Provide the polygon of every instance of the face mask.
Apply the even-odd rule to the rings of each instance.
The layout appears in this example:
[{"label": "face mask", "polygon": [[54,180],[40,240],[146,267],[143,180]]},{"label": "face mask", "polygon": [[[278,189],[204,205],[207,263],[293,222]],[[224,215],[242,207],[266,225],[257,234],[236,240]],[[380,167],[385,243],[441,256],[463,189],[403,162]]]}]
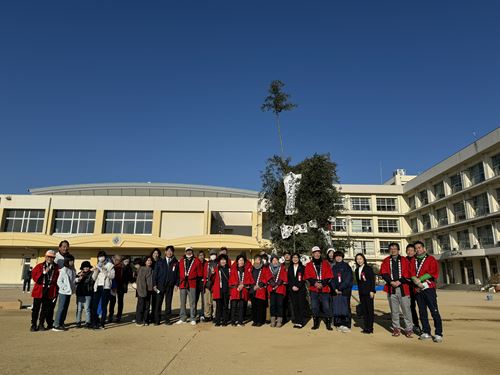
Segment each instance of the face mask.
[{"label": "face mask", "polygon": [[265,264],[263,265],[267,264],[267,260],[263,259],[262,262],[262,264]]},{"label": "face mask", "polygon": [[103,256],[102,256],[98,258],[98,261],[101,263],[105,261],[105,257]]},{"label": "face mask", "polygon": [[190,255],[186,254],[186,256],[188,259],[192,258],[193,255],[191,253]]},{"label": "face mask", "polygon": [[210,255],[210,260],[214,261],[215,259],[216,261],[216,257],[217,257],[214,253],[213,255]]}]

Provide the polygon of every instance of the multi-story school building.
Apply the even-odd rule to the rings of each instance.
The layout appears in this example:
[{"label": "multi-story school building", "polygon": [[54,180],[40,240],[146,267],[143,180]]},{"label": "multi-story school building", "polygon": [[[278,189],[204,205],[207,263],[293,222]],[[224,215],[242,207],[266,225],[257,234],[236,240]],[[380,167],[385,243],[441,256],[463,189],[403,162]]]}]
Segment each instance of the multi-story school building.
[{"label": "multi-story school building", "polygon": [[[232,258],[243,251],[250,256],[263,249],[270,249],[264,213],[259,203],[258,192],[249,190],[191,185],[146,183],[115,183],[62,186],[33,189],[26,195],[0,194],[0,284],[20,284],[23,267],[36,264],[48,248],[56,249],[61,240],[68,239],[77,264],[89,258],[94,262],[98,250],[104,249],[110,254],[141,256],[156,248],[164,249],[170,243],[181,251],[188,245],[198,250],[227,247]],[[363,252],[371,263],[379,263],[386,255],[389,242],[398,242],[403,250],[407,243],[418,239],[425,242],[429,252],[439,259],[442,269],[441,284],[485,284],[491,275],[498,272],[500,259],[500,127],[417,176],[409,176],[402,170],[397,170],[388,182],[377,185],[359,185],[343,184],[337,186],[343,197],[343,211],[332,224],[334,235],[352,246],[346,250],[346,259],[351,261],[357,252]]]}]

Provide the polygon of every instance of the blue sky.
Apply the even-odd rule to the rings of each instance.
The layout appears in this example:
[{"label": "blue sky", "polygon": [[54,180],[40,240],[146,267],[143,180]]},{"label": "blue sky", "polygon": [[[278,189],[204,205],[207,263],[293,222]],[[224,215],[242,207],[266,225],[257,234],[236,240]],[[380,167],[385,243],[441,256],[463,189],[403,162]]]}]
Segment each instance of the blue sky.
[{"label": "blue sky", "polygon": [[169,182],[217,185],[253,189],[260,189],[260,173],[268,156],[279,152],[279,143],[272,115],[259,110],[270,81],[278,78],[286,83],[286,88],[299,107],[281,118],[285,152],[296,162],[316,152],[330,152],[343,183],[380,183],[380,163],[386,180],[395,168],[406,168],[409,174],[421,172],[474,140],[473,131],[480,137],[500,125],[500,2],[496,1],[256,1],[18,1],[0,2],[0,144],[3,161],[0,176],[0,193],[24,193],[27,188],[65,184],[101,182]]}]

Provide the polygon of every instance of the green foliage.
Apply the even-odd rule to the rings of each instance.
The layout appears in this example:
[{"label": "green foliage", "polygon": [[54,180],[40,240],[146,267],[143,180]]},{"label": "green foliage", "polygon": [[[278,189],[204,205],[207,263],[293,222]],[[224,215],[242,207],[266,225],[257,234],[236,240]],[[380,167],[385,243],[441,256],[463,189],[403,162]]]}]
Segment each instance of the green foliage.
[{"label": "green foliage", "polygon": [[[322,233],[319,229],[323,228],[327,231],[329,224],[328,217],[337,216],[340,212],[335,204],[341,202],[340,194],[332,184],[340,182],[336,173],[336,163],[330,160],[330,154],[320,155],[316,154],[295,165],[291,165],[291,159],[284,159],[276,155],[269,159],[264,170],[261,175],[262,182],[261,199],[267,211],[266,217],[271,231],[271,240],[274,247],[279,251],[288,250],[293,251],[295,242],[295,250],[301,253],[308,253],[315,244],[321,247],[324,252],[328,245]],[[295,215],[285,216],[286,196],[283,179],[288,172],[292,172],[296,174],[303,174],[296,198],[296,207],[298,211]],[[307,233],[295,234],[295,240],[293,235],[287,239],[282,239],[280,228],[281,224],[291,225],[305,223],[313,219],[317,221],[319,228],[309,228]]]},{"label": "green foliage", "polygon": [[275,115],[279,116],[280,113],[284,111],[289,111],[297,107],[297,105],[290,102],[289,103],[290,95],[284,92],[282,88],[286,85],[279,80],[273,80],[270,85],[268,92],[269,95],[266,97],[264,102],[261,107],[261,111],[272,111]]}]

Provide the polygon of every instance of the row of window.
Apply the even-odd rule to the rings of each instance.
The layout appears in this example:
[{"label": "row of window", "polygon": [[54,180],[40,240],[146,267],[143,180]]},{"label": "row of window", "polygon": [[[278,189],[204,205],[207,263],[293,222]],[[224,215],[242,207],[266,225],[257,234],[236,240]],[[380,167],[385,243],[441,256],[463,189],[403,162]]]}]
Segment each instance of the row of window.
[{"label": "row of window", "polygon": [[[366,240],[359,241],[352,241],[352,250],[353,250],[351,255],[353,256],[358,253],[361,253],[368,256],[373,256],[377,255],[374,241]],[[389,254],[388,248],[390,243],[396,243],[401,246],[400,241],[378,241],[379,247],[378,254],[385,255]],[[349,249],[339,248],[339,249],[344,251],[349,252]]]},{"label": "row of window", "polygon": [[[478,217],[486,215],[491,212],[487,193],[483,193],[478,195],[477,195],[468,200],[471,209],[470,218]],[[467,216],[465,206],[465,201],[458,201],[460,202],[453,203],[451,209],[451,214],[453,217],[453,222],[459,222],[467,219]],[[433,227],[439,227],[444,225],[448,225],[451,221],[449,217],[447,207],[442,207],[435,210],[435,218],[438,225]],[[430,213],[423,213],[421,219],[423,230],[428,230],[433,228]],[[417,218],[410,218],[410,226],[413,233],[417,233],[419,231]],[[500,196],[500,189],[497,189],[497,200]]]},{"label": "row of window", "polygon": [[[392,212],[397,211],[397,203],[396,198],[382,198],[376,197],[376,207],[377,211],[384,212],[388,212],[386,211]],[[351,210],[356,211],[371,211],[371,197],[350,197],[351,205]],[[345,208],[345,206],[341,208]]]},{"label": "row of window", "polygon": [[[478,226],[473,230],[466,229],[454,232],[455,245],[451,246],[451,238],[454,234],[449,233],[436,236],[436,242],[438,249],[442,252],[452,250],[464,250],[478,248],[490,247],[495,245],[495,243],[492,224]],[[426,247],[430,252],[434,252],[434,247],[432,239],[428,238],[424,240]]]},{"label": "row of window", "polygon": [[[449,175],[448,182],[450,189],[450,194],[456,193],[464,189],[463,174],[468,177],[471,186],[485,181],[484,163],[482,161],[461,172],[450,176]],[[441,181],[433,185],[431,189],[425,189],[420,191],[415,195],[409,197],[408,202],[411,210],[416,208],[416,198],[418,198],[421,207],[429,203],[429,193],[434,194],[434,200],[438,200],[446,196],[445,185],[444,181]],[[500,175],[500,153],[491,158],[491,166],[495,176]]]},{"label": "row of window", "polygon": [[[352,232],[361,233],[367,233],[372,232],[372,219],[350,219],[351,229]],[[378,232],[383,233],[398,233],[399,231],[398,219],[377,219],[378,227]],[[347,220],[343,218],[336,218],[332,225],[332,230],[335,232],[347,232]]]}]

